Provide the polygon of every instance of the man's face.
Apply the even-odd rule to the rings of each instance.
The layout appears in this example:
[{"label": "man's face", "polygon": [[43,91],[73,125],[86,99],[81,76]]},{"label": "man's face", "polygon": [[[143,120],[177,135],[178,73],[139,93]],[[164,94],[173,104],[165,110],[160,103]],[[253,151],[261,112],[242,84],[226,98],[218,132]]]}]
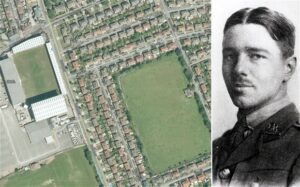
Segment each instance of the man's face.
[{"label": "man's face", "polygon": [[256,24],[239,24],[234,26],[233,26],[226,31],[223,41],[223,64],[222,69],[225,82],[233,103],[238,107],[242,109],[249,109],[263,106],[277,99],[279,91],[283,89],[284,71],[284,62],[281,51],[277,43],[271,37],[267,30],[263,26]]}]

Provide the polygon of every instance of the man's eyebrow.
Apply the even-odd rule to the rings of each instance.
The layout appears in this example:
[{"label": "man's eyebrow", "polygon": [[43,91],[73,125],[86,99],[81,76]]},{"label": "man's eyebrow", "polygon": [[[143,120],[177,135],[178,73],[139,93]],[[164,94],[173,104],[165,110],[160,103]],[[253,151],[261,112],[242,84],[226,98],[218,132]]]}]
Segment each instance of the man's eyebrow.
[{"label": "man's eyebrow", "polygon": [[236,51],[236,49],[232,47],[226,47],[225,48],[224,47],[222,51],[223,53],[226,52]]},{"label": "man's eyebrow", "polygon": [[246,47],[246,51],[249,52],[263,52],[269,54],[271,53],[267,50],[268,49],[253,47]]},{"label": "man's eyebrow", "polygon": [[[246,51],[249,52],[263,52],[269,54],[271,53],[267,50],[268,49],[253,47],[246,47]],[[234,48],[232,47],[225,47],[225,49],[224,47],[222,51],[223,53],[226,52],[238,51]]]}]

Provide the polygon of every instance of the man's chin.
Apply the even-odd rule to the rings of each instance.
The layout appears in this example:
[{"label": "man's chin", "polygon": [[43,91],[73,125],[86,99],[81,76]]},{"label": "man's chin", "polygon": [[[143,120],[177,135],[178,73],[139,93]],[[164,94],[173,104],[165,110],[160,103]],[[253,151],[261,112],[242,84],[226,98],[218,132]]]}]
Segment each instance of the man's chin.
[{"label": "man's chin", "polygon": [[233,101],[234,105],[241,109],[249,109],[255,106],[255,101],[254,103],[253,99],[241,98],[237,98],[233,99]]}]

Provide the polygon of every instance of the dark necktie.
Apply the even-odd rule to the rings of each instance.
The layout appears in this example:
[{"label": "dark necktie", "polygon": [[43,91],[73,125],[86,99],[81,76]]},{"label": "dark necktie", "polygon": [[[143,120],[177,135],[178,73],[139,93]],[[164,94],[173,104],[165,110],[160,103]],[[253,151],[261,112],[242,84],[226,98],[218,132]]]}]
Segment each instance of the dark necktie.
[{"label": "dark necktie", "polygon": [[237,127],[232,139],[232,144],[234,148],[235,148],[244,141],[247,137],[251,135],[253,131],[253,128],[247,125],[247,121],[245,116],[244,116],[240,118],[239,119],[236,125]]}]

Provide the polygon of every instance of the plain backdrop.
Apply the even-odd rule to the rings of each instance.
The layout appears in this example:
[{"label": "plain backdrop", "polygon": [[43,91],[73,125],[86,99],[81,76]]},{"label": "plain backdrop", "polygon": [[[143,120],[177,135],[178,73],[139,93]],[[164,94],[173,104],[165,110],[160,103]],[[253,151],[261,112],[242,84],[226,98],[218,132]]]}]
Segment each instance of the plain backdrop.
[{"label": "plain backdrop", "polygon": [[293,22],[296,28],[296,43],[295,54],[298,58],[298,62],[296,71],[289,83],[289,88],[288,92],[291,99],[296,105],[299,111],[300,107],[300,69],[300,55],[299,51],[300,35],[300,1],[296,0],[221,0],[212,0],[212,54],[211,58],[212,66],[212,140],[222,135],[227,130],[233,127],[236,121],[236,116],[237,108],[233,105],[226,89],[222,74],[222,51],[223,29],[226,21],[229,16],[236,11],[248,7],[254,8],[264,6],[277,11],[284,15]]}]

